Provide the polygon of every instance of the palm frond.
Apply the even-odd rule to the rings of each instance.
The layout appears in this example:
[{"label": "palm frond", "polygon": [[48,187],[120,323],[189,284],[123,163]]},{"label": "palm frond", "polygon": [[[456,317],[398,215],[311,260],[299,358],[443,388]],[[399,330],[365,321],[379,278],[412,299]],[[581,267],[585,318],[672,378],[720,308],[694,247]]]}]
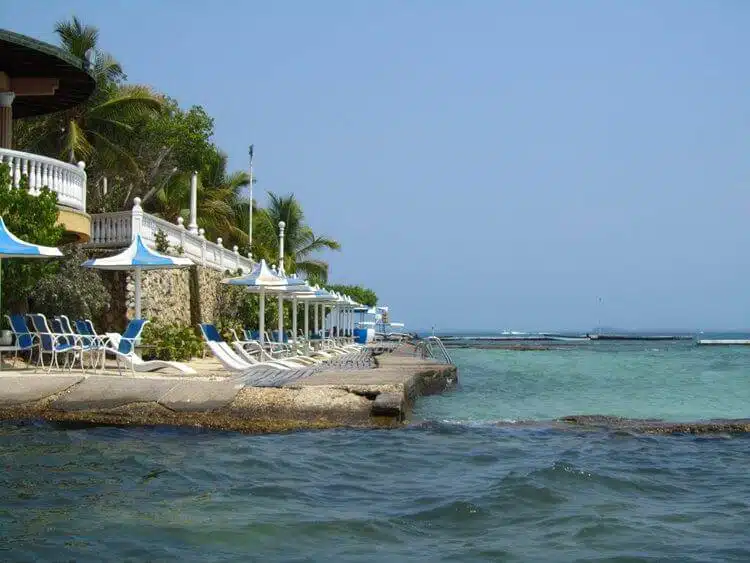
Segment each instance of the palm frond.
[{"label": "palm frond", "polygon": [[61,20],[55,26],[55,31],[59,37],[64,48],[73,55],[79,58],[84,58],[88,49],[96,49],[99,36],[98,28],[84,24],[75,16],[69,21]]},{"label": "palm frond", "polygon": [[77,122],[71,119],[67,124],[67,126],[63,134],[62,158],[74,163],[78,160],[86,160],[93,153],[94,148],[86,137],[85,133]]}]

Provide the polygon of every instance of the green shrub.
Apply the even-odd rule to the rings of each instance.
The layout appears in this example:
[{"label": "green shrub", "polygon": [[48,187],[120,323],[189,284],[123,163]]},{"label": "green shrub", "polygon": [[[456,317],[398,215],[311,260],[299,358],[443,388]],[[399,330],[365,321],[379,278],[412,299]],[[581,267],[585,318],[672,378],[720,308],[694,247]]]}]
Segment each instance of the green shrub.
[{"label": "green shrub", "polygon": [[144,354],[144,359],[156,359],[168,361],[187,361],[202,354],[203,350],[203,342],[191,327],[174,324],[148,323],[144,329],[142,342],[145,347]]},{"label": "green shrub", "polygon": [[155,234],[155,247],[157,251],[163,254],[168,253],[170,247],[166,233],[162,230],[158,229]]}]

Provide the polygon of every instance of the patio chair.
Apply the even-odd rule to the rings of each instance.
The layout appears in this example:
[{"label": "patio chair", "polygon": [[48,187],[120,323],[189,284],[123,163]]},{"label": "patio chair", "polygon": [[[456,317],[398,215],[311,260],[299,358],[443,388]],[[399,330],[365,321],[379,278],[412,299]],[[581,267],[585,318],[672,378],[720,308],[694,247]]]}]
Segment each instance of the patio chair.
[{"label": "patio chair", "polygon": [[[153,360],[145,361],[135,351],[136,342],[140,337],[144,327],[149,321],[141,319],[135,319],[130,321],[123,334],[113,333],[107,333],[107,338],[103,342],[103,348],[104,354],[109,353],[115,356],[117,362],[118,372],[122,375],[121,359],[131,368],[131,372],[134,376],[136,371],[141,372],[149,372],[167,368],[175,369],[185,374],[196,374],[195,370],[183,363],[174,361]],[[102,361],[102,371],[105,365]]]},{"label": "patio chair", "polygon": [[108,339],[108,337],[104,335],[100,335],[96,333],[90,320],[84,319],[79,319],[74,322],[76,333],[87,342],[90,344],[94,351],[98,352],[94,361],[94,369],[98,368],[99,364],[103,364],[105,357],[105,343]]},{"label": "patio chair", "polygon": [[0,369],[2,369],[2,352],[14,352],[14,364],[18,357],[19,352],[29,352],[29,362],[31,361],[33,350],[39,346],[38,337],[30,331],[23,316],[19,314],[15,314],[10,316],[6,315],[9,325],[15,337],[15,344],[8,346],[0,346]]},{"label": "patio chair", "polygon": [[79,334],[74,331],[69,318],[65,315],[58,315],[50,320],[53,331],[59,334],[62,334],[66,341],[74,346],[78,349],[76,353],[80,354],[80,360],[82,370],[83,368],[83,355],[88,352],[90,359],[90,364],[92,369],[96,369],[96,354],[98,350],[97,344],[92,338]]},{"label": "patio chair", "polygon": [[[49,374],[53,367],[60,369],[58,358],[62,353],[65,357],[65,362],[63,368],[68,367],[68,361],[72,354],[73,358],[70,362],[70,370],[76,353],[80,351],[70,338],[58,332],[53,331],[50,326],[44,314],[28,314],[28,316],[39,341],[39,353],[36,367],[48,368],[47,371]],[[51,355],[49,366],[45,366],[44,361],[44,355]]]}]

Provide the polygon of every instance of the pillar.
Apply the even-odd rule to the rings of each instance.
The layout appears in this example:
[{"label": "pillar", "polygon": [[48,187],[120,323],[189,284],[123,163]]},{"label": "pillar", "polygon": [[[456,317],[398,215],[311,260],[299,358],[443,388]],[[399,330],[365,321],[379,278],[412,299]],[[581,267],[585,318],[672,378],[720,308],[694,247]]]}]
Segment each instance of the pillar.
[{"label": "pillar", "polygon": [[188,226],[188,229],[191,233],[198,234],[197,215],[197,179],[198,173],[194,172],[191,178],[190,205],[190,214]]},{"label": "pillar", "polygon": [[5,91],[7,92],[0,92],[0,148],[12,149],[12,104],[15,97],[15,92]]}]

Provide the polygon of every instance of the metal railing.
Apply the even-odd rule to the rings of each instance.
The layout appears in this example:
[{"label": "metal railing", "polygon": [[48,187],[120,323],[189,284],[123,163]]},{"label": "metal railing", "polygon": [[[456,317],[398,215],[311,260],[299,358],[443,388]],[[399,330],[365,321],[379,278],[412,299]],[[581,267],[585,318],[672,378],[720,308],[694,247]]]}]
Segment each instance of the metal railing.
[{"label": "metal railing", "polygon": [[240,255],[237,245],[230,249],[224,247],[220,237],[215,243],[207,240],[203,229],[194,232],[185,228],[182,218],[175,224],[158,217],[143,212],[139,198],[135,198],[135,204],[132,211],[95,214],[91,216],[91,238],[87,246],[93,248],[116,248],[128,246],[132,240],[133,231],[139,233],[145,242],[151,246],[155,245],[157,232],[162,231],[172,249],[180,249],[183,255],[191,259],[197,264],[221,271],[229,270],[233,271],[241,269],[246,272],[252,269],[253,263],[250,258]]},{"label": "metal railing", "polygon": [[86,211],[86,186],[87,180],[83,162],[74,165],[51,158],[24,152],[0,148],[0,164],[7,164],[10,168],[10,174],[14,187],[19,187],[22,177],[27,175],[29,183],[28,187],[31,194],[38,195],[44,186],[58,195],[58,204],[84,212]]},{"label": "metal railing", "polygon": [[451,357],[442,341],[436,336],[429,336],[417,342],[415,354],[420,356],[423,358],[429,358],[444,363],[454,365]]}]

